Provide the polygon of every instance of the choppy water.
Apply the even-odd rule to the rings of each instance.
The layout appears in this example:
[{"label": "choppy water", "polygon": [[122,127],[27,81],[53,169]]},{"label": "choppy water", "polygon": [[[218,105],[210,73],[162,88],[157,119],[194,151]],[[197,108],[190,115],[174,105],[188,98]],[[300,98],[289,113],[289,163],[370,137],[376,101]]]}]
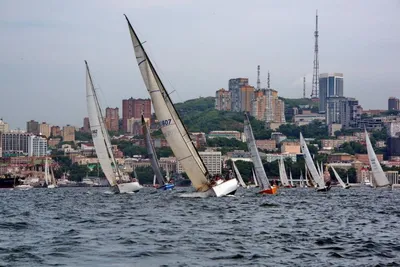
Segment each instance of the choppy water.
[{"label": "choppy water", "polygon": [[107,188],[59,188],[55,189],[34,189],[26,191],[0,190],[0,266],[400,266],[400,190],[393,191],[355,188],[348,190],[334,188],[328,193],[317,193],[310,189],[285,189],[275,196],[256,196],[254,189],[248,190],[240,189],[234,197],[195,199],[178,197],[180,189],[173,192],[157,191],[149,187],[136,194],[106,194]]}]

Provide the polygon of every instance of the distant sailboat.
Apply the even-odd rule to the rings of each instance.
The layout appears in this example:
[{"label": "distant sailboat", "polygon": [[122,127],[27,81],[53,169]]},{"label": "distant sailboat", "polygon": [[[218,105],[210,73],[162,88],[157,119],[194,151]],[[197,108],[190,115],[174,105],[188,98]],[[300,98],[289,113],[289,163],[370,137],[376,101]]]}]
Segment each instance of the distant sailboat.
[{"label": "distant sailboat", "polygon": [[252,160],[254,165],[255,174],[258,179],[259,179],[260,185],[262,189],[259,193],[264,194],[276,194],[277,192],[277,185],[271,186],[269,182],[259,154],[258,149],[256,145],[255,140],[250,122],[247,113],[245,113],[244,128],[244,132],[246,139],[249,152],[250,150]]},{"label": "distant sailboat", "polygon": [[301,133],[300,134],[300,142],[301,150],[304,156],[307,167],[313,180],[318,184],[317,191],[326,191],[330,190],[330,186],[326,186],[324,180],[323,182],[323,178],[317,170],[312,159],[311,155],[309,151],[306,143]]},{"label": "distant sailboat", "polygon": [[391,185],[383,170],[378,160],[373,148],[367,131],[365,129],[365,135],[367,150],[369,162],[371,167],[372,175],[371,184],[373,179],[373,186],[376,187],[383,187]]},{"label": "distant sailboat", "polygon": [[291,169],[290,171],[290,183],[291,187],[296,187],[294,185]]},{"label": "distant sailboat", "polygon": [[[49,182],[47,185],[47,188],[54,188],[58,187],[56,181],[54,174],[53,168],[51,166],[49,169],[48,160],[46,156],[45,167],[47,164],[47,174]],[[50,172],[49,174],[49,170],[50,168]]]},{"label": "distant sailboat", "polygon": [[300,171],[300,186],[301,188],[305,187],[303,174],[301,170]]},{"label": "distant sailboat", "polygon": [[[104,124],[104,120],[94,87],[92,79],[87,62],[85,60],[86,70],[86,84],[87,104],[89,121],[92,137],[96,152],[98,158],[103,171],[110,185],[115,192],[120,193],[135,192],[139,191],[142,186],[136,181],[132,181],[128,178],[123,177],[123,175],[120,171],[117,163],[114,157],[112,150],[110,138]],[[114,164],[115,173],[112,166]]]},{"label": "distant sailboat", "polygon": [[286,187],[291,187],[291,185],[289,183],[287,175],[285,168],[283,157],[281,156],[279,160],[278,161],[279,173],[281,184],[281,186]]},{"label": "distant sailboat", "polygon": [[125,16],[127,21],[132,42],[138,65],[144,82],[151,98],[156,116],[160,123],[161,129],[175,156],[191,181],[194,188],[199,192],[203,192],[205,194],[196,194],[192,196],[204,197],[209,196],[222,196],[234,193],[237,189],[239,185],[236,179],[231,179],[226,181],[218,180],[211,182],[210,180],[211,176],[192,141],[188,132],[182,122],[174,106],[170,97],[137,35],[127,17]]},{"label": "distant sailboat", "polygon": [[242,177],[234,161],[232,161],[232,163],[235,175],[236,175],[236,177],[238,180],[240,184],[243,188],[247,188],[247,186],[244,182]]},{"label": "distant sailboat", "polygon": [[[142,127],[145,141],[147,150],[148,158],[150,159],[151,165],[152,168],[158,183],[158,189],[171,190],[176,186],[172,183],[169,183],[169,180],[165,181],[161,172],[161,170],[155,149],[151,139],[150,132],[150,131],[146,122],[145,121],[143,114],[142,115]],[[167,176],[168,178],[168,174],[167,172]]]},{"label": "distant sailboat", "polygon": [[347,189],[351,188],[350,187],[350,185],[348,184],[346,185],[341,178],[333,166],[330,166],[332,169],[334,173],[335,177],[339,183],[342,187],[342,188]]}]

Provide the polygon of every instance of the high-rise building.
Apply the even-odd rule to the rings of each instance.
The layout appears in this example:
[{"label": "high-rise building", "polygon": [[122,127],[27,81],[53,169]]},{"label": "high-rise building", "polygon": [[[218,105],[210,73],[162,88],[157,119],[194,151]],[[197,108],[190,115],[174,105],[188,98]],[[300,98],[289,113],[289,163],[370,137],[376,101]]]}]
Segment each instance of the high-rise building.
[{"label": "high-rise building", "polygon": [[110,131],[118,132],[119,130],[119,110],[116,106],[116,108],[112,108],[108,107],[106,109],[106,115],[105,122],[107,130]]},{"label": "high-rise building", "polygon": [[39,130],[41,135],[46,136],[46,138],[50,137],[51,132],[50,127],[50,125],[45,122],[42,122],[39,126]]},{"label": "high-rise building", "polygon": [[142,111],[143,113],[145,118],[151,119],[151,100],[149,99],[135,99],[131,98],[129,99],[124,99],[122,102],[122,118],[123,130],[124,132],[128,132],[128,119],[133,118],[137,119],[141,118]]},{"label": "high-rise building", "polygon": [[392,158],[396,157],[396,158],[400,157],[400,137],[389,137],[386,142],[387,144],[387,153],[388,157],[392,159]]},{"label": "high-rise building", "polygon": [[[326,122],[328,125],[331,124],[340,124],[341,122],[341,106],[343,101],[347,101],[345,97],[329,97],[326,101],[326,108],[327,106],[326,113]],[[321,100],[321,94],[320,96],[320,102]]]},{"label": "high-rise building", "polygon": [[39,136],[30,135],[32,136],[29,136],[28,145],[28,156],[46,156],[47,154],[47,139]]},{"label": "high-rise building", "polygon": [[266,98],[265,93],[264,95],[265,90],[256,90],[254,93],[254,99],[253,99],[251,115],[257,119],[261,121],[265,121],[266,109]]},{"label": "high-rise building", "polygon": [[61,136],[62,134],[61,135],[61,130],[59,126],[52,126],[51,129],[51,136],[53,137],[57,136]]},{"label": "high-rise building", "polygon": [[247,86],[242,86],[240,89],[240,99],[241,103],[240,111],[252,112],[252,104],[254,97],[254,92],[255,88],[253,86],[245,85]]},{"label": "high-rise building", "polygon": [[63,129],[62,134],[64,143],[65,142],[71,142],[69,141],[75,142],[75,128],[74,126],[66,125],[68,126],[64,126]]},{"label": "high-rise building", "polygon": [[1,137],[3,155],[7,154],[11,154],[18,155],[28,154],[28,149],[29,137],[33,135],[29,133],[7,132],[9,133],[2,133],[2,139]]},{"label": "high-rise building", "polygon": [[4,122],[3,119],[0,119],[0,133],[10,132],[9,131],[9,127],[8,123]]},{"label": "high-rise building", "polygon": [[319,111],[320,113],[324,113],[326,112],[327,100],[329,97],[343,97],[343,74],[341,73],[322,73],[319,77]]},{"label": "high-rise building", "polygon": [[361,121],[362,109],[358,102],[359,101],[354,98],[344,98],[340,103],[340,122],[343,128],[353,128],[357,127],[358,123]]},{"label": "high-rise building", "polygon": [[222,110],[227,111],[231,110],[231,92],[222,88],[216,91],[215,105],[215,108],[218,110]]},{"label": "high-rise building", "polygon": [[396,111],[400,110],[400,101],[399,99],[394,97],[390,97],[388,100],[388,109],[389,111],[394,110],[398,110]]},{"label": "high-rise building", "polygon": [[286,123],[285,116],[285,109],[284,102],[278,98],[278,91],[273,89],[263,89],[255,92],[254,95],[254,99],[252,109],[252,116],[256,117],[259,120],[264,121],[268,123]]},{"label": "high-rise building", "polygon": [[86,133],[90,133],[91,132],[90,129],[90,124],[89,119],[88,117],[84,117],[83,122],[83,126],[82,131]]},{"label": "high-rise building", "polygon": [[400,137],[400,122],[398,121],[391,121],[387,126],[387,135],[390,137]]},{"label": "high-rise building", "polygon": [[27,131],[28,133],[32,133],[36,135],[39,135],[40,134],[40,130],[39,123],[36,121],[32,120],[27,122]]},{"label": "high-rise building", "polygon": [[231,110],[237,112],[243,111],[241,109],[242,105],[241,92],[241,88],[248,85],[248,78],[236,78],[234,79],[230,79],[229,82],[229,91],[231,94]]},{"label": "high-rise building", "polygon": [[[204,163],[207,168],[207,169],[211,175],[221,174],[222,172],[222,156],[221,152],[207,151],[201,151],[203,152],[199,152],[199,154]],[[178,160],[177,163],[177,172],[180,173],[184,172],[184,170]]]}]

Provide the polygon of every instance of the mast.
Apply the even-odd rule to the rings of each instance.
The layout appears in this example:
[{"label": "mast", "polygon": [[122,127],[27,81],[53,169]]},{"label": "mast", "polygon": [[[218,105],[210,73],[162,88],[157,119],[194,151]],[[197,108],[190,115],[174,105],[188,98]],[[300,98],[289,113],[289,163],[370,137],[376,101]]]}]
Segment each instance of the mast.
[{"label": "mast", "polygon": [[160,121],[161,129],[173,152],[192,182],[192,184],[197,190],[202,192],[210,190],[209,173],[205,165],[191,139],[186,128],[182,122],[179,115],[174,106],[170,97],[138,37],[125,14],[128,25],[134,50],[139,68],[144,82],[152,100],[154,109],[158,120]]}]

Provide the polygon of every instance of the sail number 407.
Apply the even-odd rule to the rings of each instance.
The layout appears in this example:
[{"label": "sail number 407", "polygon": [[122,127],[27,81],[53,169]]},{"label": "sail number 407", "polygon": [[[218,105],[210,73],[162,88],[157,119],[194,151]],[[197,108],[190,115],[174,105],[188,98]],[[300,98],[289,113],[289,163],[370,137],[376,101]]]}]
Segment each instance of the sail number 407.
[{"label": "sail number 407", "polygon": [[164,120],[160,121],[161,128],[162,127],[167,126],[171,124],[171,119],[166,119],[168,120]]}]

